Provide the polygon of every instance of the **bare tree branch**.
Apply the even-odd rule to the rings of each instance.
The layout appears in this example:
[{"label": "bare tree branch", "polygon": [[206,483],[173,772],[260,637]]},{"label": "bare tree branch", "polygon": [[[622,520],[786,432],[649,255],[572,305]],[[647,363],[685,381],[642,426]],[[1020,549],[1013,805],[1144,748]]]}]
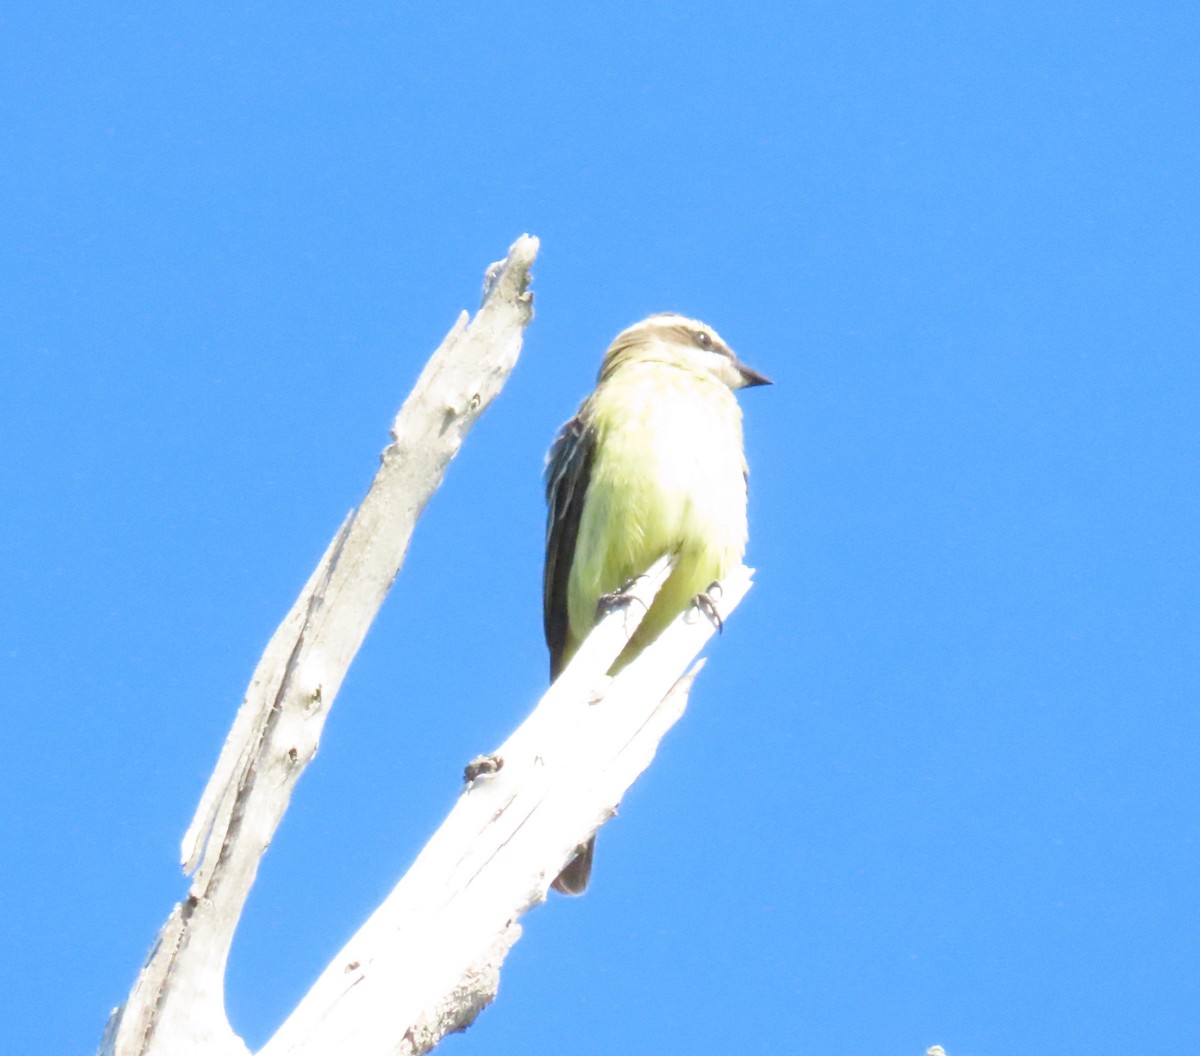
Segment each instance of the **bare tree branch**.
[{"label": "bare tree branch", "polygon": [[528,273],[538,249],[537,239],[525,235],[513,245],[506,260],[489,269],[482,307],[471,321],[465,311],[427,365],[396,419],[369,494],[341,527],[304,590],[268,645],[182,847],[185,869],[199,868],[186,901],[175,906],[123,1010],[115,1013],[101,1048],[124,1056],[153,1052],[223,1054],[246,1053],[225,1018],[223,980],[233,934],[262,856],[285,811],[297,778],[314,755],[326,715],[352,660],[401,565],[416,520],[474,422],[499,391],[517,360],[524,329],[533,315]]},{"label": "bare tree branch", "polygon": [[[405,1056],[427,1052],[445,1033],[465,1029],[495,996],[502,961],[520,934],[519,917],[546,899],[547,888],[578,845],[615,814],[622,796],[653,759],[658,743],[683,712],[698,664],[683,678],[680,674],[714,631],[712,622],[696,607],[689,609],[614,680],[604,674],[630,637],[671,568],[664,558],[633,589],[639,600],[603,619],[528,719],[494,754],[473,764],[484,772],[466,787],[453,811],[388,898],[337,956],[259,1056]],[[721,583],[720,611],[726,617],[750,588],[750,571],[742,568]]]},{"label": "bare tree branch", "polygon": [[[549,884],[579,845],[614,815],[622,796],[651,761],[662,737],[681,715],[699,663],[683,673],[713,632],[715,622],[696,605],[686,611],[613,680],[606,675],[672,569],[665,557],[631,588],[632,601],[603,618],[527,720],[494,752],[471,763],[459,802],[397,887],[331,963],[259,1056],[406,1056],[428,1051],[448,1032],[464,1029],[496,994],[502,960],[520,934],[519,917],[545,900]],[[425,369],[398,416],[376,477],[361,506],[346,519],[263,655],[183,845],[184,867],[196,872],[188,897],[172,910],[123,1010],[114,1013],[100,1047],[105,1056],[248,1056],[247,1048],[228,1023],[224,1008],[224,974],[233,935],[263,854],[283,816],[297,779],[316,751],[321,729],[345,674],[403,560],[414,523],[475,419],[495,396],[515,362],[532,306],[527,284],[538,241],[525,235],[487,275],[483,307],[469,323],[465,312]],[[725,619],[750,587],[750,571],[742,567],[708,591]]]}]

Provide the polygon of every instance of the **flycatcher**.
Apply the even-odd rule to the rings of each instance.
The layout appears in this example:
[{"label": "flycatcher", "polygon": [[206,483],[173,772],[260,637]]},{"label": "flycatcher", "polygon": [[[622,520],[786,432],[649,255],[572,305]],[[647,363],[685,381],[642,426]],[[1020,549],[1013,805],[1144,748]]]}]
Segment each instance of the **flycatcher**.
[{"label": "flycatcher", "polygon": [[[546,473],[548,513],[544,583],[544,623],[552,680],[562,671],[594,625],[602,597],[618,592],[663,555],[674,555],[674,568],[630,641],[614,663],[613,674],[627,664],[700,594],[741,562],[747,541],[747,477],[740,408],[733,393],[740,388],[769,384],[769,379],[741,362],[711,326],[675,313],[653,315],[618,334],[604,355],[596,388],[558,435],[548,455]],[[564,894],[579,894],[587,887],[594,851],[594,835],[553,883]]]}]

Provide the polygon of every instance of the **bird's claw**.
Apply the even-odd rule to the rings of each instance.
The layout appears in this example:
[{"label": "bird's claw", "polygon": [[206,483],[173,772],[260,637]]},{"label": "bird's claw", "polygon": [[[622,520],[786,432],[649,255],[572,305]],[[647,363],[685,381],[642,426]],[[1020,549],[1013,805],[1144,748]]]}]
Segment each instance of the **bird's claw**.
[{"label": "bird's claw", "polygon": [[718,633],[723,633],[723,620],[717,608],[717,603],[722,593],[719,582],[713,582],[706,590],[699,593],[695,596],[694,603],[714,624]]},{"label": "bird's claw", "polygon": [[597,619],[601,619],[616,611],[628,608],[631,603],[636,602],[647,608],[646,603],[639,597],[632,593],[632,589],[641,577],[634,577],[622,586],[619,590],[601,595],[597,603]]}]

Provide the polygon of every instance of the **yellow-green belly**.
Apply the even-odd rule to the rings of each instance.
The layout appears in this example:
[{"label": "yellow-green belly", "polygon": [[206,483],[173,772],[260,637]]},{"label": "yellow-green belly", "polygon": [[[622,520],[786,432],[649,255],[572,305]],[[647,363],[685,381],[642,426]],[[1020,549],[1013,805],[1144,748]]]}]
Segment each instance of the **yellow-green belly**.
[{"label": "yellow-green belly", "polygon": [[675,568],[613,670],[625,665],[701,593],[741,561],[747,538],[745,469],[740,412],[734,396],[723,384],[673,368],[649,363],[609,379],[593,398],[589,416],[597,438],[568,588],[570,640],[567,652],[573,652],[594,624],[599,597],[619,589],[665,554],[676,554]]}]

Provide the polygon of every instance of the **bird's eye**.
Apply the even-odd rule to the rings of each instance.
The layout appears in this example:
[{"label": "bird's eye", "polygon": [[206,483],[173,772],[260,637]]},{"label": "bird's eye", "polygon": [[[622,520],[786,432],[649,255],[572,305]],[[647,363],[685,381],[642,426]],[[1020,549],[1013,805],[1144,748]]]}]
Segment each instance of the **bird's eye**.
[{"label": "bird's eye", "polygon": [[693,336],[694,344],[703,349],[712,349],[712,340],[709,334],[704,331],[694,331]]}]

